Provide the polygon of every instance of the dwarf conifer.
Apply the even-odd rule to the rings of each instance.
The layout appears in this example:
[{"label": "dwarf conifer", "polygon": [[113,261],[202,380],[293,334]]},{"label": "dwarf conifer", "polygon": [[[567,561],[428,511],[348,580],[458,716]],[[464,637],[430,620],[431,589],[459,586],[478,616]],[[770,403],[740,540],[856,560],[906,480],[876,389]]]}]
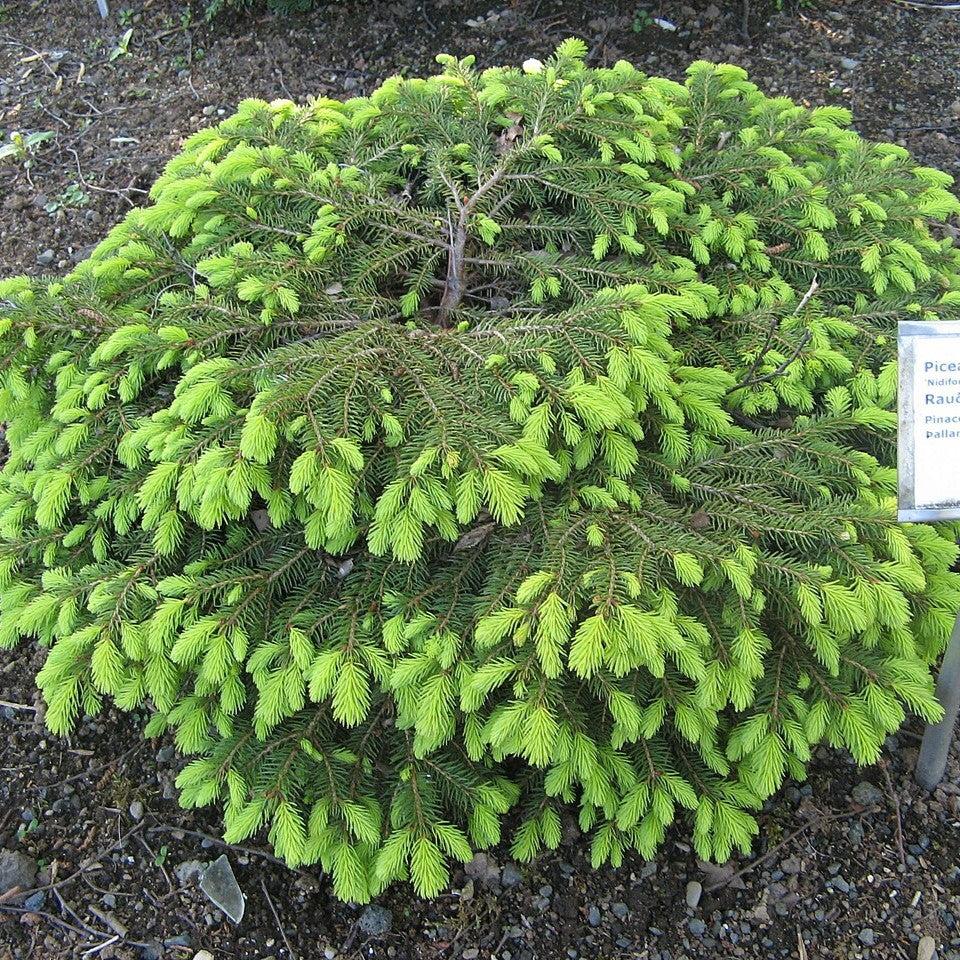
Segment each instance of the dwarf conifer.
[{"label": "dwarf conifer", "polygon": [[899,526],[895,520],[895,338],[897,319],[960,317],[960,254],[930,226],[958,212],[948,176],[916,165],[902,148],[863,141],[839,107],[809,109],[762,94],[737,66],[693,63],[683,84],[646,76],[627,63],[587,69],[581,41],[567,41],[547,63],[481,71],[449,56],[432,79],[390,79],[368,98],[308,103],[245,101],[234,116],[191,137],[154,186],[151,205],[133,212],[64,280],[9,279],[0,285],[1,409],[10,449],[0,480],[0,644],[33,637],[49,650],[39,677],[51,729],[61,734],[105,703],[150,710],[149,737],[170,729],[189,762],[178,779],[185,805],[221,804],[230,842],[264,831],[288,864],[322,863],[340,897],[362,902],[402,877],[428,896],[447,884],[450,864],[504,839],[520,859],[560,843],[565,809],[590,833],[594,864],[653,853],[675,819],[689,823],[698,855],[721,860],[752,843],[755,809],[789,777],[802,779],[813,746],[824,741],[869,764],[908,713],[938,717],[930,674],[960,605],[955,526]]}]

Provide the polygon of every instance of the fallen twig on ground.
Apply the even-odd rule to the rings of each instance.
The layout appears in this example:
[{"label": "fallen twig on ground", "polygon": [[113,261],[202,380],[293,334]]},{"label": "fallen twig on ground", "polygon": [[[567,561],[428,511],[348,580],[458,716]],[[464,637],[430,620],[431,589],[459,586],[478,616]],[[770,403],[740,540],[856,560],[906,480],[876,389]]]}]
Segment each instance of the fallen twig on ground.
[{"label": "fallen twig on ground", "polygon": [[298,955],[291,945],[285,931],[272,899],[270,895],[264,880],[260,878],[260,885],[268,906],[285,945],[289,956],[293,960],[298,960]]},{"label": "fallen twig on ground", "polygon": [[887,792],[894,810],[896,820],[895,824],[896,828],[896,840],[900,862],[902,866],[906,867],[906,855],[904,845],[901,809],[888,769],[888,761],[884,757],[879,764],[887,787]]},{"label": "fallen twig on ground", "polygon": [[[729,885],[731,881],[748,873],[769,859],[803,833],[815,827],[869,813],[877,812],[876,806],[862,810],[851,811],[814,818],[792,832],[788,836],[757,858],[724,879],[724,885]],[[707,889],[715,889],[708,885]]]}]

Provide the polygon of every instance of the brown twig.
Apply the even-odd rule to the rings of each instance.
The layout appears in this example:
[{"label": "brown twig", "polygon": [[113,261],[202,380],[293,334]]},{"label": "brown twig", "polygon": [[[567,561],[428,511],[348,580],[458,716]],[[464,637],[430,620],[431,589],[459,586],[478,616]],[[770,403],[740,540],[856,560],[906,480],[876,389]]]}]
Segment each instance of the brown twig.
[{"label": "brown twig", "polygon": [[482,198],[501,181],[507,170],[502,161],[488,179],[478,186],[477,190],[467,200],[461,201],[454,191],[453,198],[459,210],[456,226],[450,223],[449,255],[445,287],[439,308],[439,316],[438,321],[441,326],[448,326],[450,314],[458,307],[464,296],[465,282],[464,272],[469,218]]},{"label": "brown twig", "polygon": [[262,858],[272,863],[283,866],[285,870],[291,870],[312,881],[316,881],[316,876],[298,868],[291,868],[281,860],[266,851],[255,848],[228,843],[212,835],[199,831],[187,829],[171,824],[162,823],[148,828],[147,833],[179,833],[208,841],[225,849],[236,851]]},{"label": "brown twig", "polygon": [[852,811],[818,817],[805,823],[763,854],[729,876],[725,876],[718,885],[728,886],[733,880],[746,874],[767,861],[777,853],[806,831],[815,827],[869,813],[876,812],[877,808],[873,807],[866,810]]},{"label": "brown twig", "polygon": [[94,774],[98,773],[102,770],[106,771],[113,768],[126,759],[132,754],[139,752],[143,747],[144,741],[140,740],[122,754],[104,764],[99,765],[53,783],[45,783],[36,785],[36,789],[43,789],[55,786],[60,786],[90,777]]},{"label": "brown twig", "polygon": [[3,707],[15,710],[31,712],[37,713],[38,707],[4,700],[0,700],[0,707]]},{"label": "brown twig", "polygon": [[298,956],[296,952],[292,947],[287,936],[264,880],[260,877],[260,885],[267,903],[287,950],[289,957],[293,960],[298,960]]},{"label": "brown twig", "polygon": [[887,789],[888,794],[895,813],[896,839],[899,857],[902,866],[906,867],[906,858],[903,834],[901,809],[900,804],[892,783],[888,768],[888,762],[886,758],[883,758],[880,765]]},{"label": "brown twig", "polygon": [[56,880],[44,885],[32,888],[21,892],[22,896],[29,896],[40,891],[56,890],[69,884],[74,880],[78,878],[117,847],[121,847],[127,840],[143,828],[144,824],[141,822],[133,827],[108,846],[98,851],[95,855],[84,860],[77,869],[62,880]]},{"label": "brown twig", "polygon": [[[775,317],[772,322],[765,341],[742,381],[727,390],[727,395],[745,388],[775,379],[783,374],[799,355],[811,338],[812,334],[809,329],[805,332],[791,354],[781,362],[775,370],[771,372],[758,377],[754,376],[762,363],[769,350],[775,334],[780,326],[780,318]],[[818,278],[814,276],[808,289],[793,312],[794,317],[800,313],[819,289]]]},{"label": "brown twig", "polygon": [[142,836],[138,835],[136,838],[151,858],[155,865],[159,868],[163,875],[168,886],[168,892],[173,893],[175,889],[169,874],[165,868],[162,861]]}]

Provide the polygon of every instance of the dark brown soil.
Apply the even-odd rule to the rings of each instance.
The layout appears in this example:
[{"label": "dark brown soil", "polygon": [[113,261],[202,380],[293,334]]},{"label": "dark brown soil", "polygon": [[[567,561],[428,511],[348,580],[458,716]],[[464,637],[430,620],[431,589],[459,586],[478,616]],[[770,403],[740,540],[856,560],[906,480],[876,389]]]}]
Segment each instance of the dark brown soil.
[{"label": "dark brown soil", "polygon": [[[504,849],[476,862],[435,902],[418,902],[406,888],[393,889],[380,904],[393,914],[390,932],[372,937],[363,932],[376,917],[335,901],[320,872],[295,873],[272,862],[265,847],[226,850],[248,902],[245,919],[235,928],[197,889],[184,863],[213,860],[221,851],[216,818],[178,810],[172,783],[178,764],[170,744],[140,741],[140,718],[111,714],[86,722],[70,741],[46,734],[31,680],[43,655],[24,648],[0,654],[0,847],[33,857],[40,871],[28,901],[0,898],[0,958],[192,958],[204,949],[221,958],[478,958],[504,960],[750,958],[916,958],[920,936],[933,937],[941,960],[960,960],[960,759],[954,754],[943,787],[928,797],[911,780],[919,726],[891,740],[884,768],[860,772],[840,756],[826,753],[813,764],[808,785],[788,788],[760,816],[761,837],[754,855],[718,869],[699,866],[678,832],[653,864],[633,858],[618,870],[590,871],[587,849],[573,825],[561,850],[519,870]],[[94,0],[0,1],[0,132],[53,132],[25,157],[0,160],[0,274],[64,272],[144,193],[184,136],[230,111],[242,97],[342,96],[368,91],[388,74],[430,72],[435,52],[475,53],[484,65],[542,56],[567,35],[583,36],[597,64],[628,57],[649,72],[676,77],[697,57],[741,63],[763,87],[806,102],[850,105],[858,130],[907,145],[922,161],[960,174],[960,12],[911,9],[888,0],[836,0],[815,5],[753,1],[745,35],[742,0],[652,3],[521,0],[490,8],[490,0],[337,4],[297,18],[226,17],[213,29],[184,17],[184,6],[169,0],[111,1],[111,18],[101,22]],[[691,880],[707,888],[695,909],[684,901]]]}]

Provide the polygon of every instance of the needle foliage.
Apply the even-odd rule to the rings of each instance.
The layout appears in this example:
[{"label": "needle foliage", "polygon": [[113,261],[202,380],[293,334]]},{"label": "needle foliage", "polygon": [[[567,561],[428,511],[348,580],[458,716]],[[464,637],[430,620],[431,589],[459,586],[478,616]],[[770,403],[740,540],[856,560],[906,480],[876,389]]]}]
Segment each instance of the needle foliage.
[{"label": "needle foliage", "polygon": [[587,69],[581,42],[568,40],[547,63],[478,72],[471,61],[443,57],[438,77],[387,81],[370,98],[309,103],[244,101],[234,116],[191,137],[154,186],[151,205],[133,212],[64,280],[9,279],[0,285],[1,417],[8,422],[9,459],[0,477],[0,644],[33,637],[49,651],[39,677],[51,730],[61,734],[109,701],[126,710],[149,708],[148,736],[170,729],[189,761],[178,779],[185,805],[221,804],[230,842],[264,830],[288,864],[322,863],[340,897],[363,902],[397,878],[432,896],[448,882],[449,863],[504,839],[521,859],[558,844],[565,810],[591,835],[593,861],[619,863],[628,849],[650,857],[675,819],[686,822],[699,856],[721,860],[752,843],[755,810],[789,777],[802,779],[814,745],[825,742],[869,764],[908,713],[938,719],[930,674],[960,605],[955,528],[895,523],[895,334],[898,319],[960,317],[960,255],[931,227],[959,210],[945,173],[917,166],[902,148],[863,141],[838,107],[811,110],[762,94],[737,66],[693,63],[683,84],[646,76],[628,64]]}]

